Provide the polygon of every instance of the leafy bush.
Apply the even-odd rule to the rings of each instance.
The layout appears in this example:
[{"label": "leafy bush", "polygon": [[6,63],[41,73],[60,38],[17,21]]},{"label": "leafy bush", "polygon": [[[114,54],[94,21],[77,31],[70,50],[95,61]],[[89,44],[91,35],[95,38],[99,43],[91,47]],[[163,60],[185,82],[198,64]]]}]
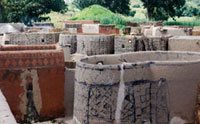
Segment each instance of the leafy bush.
[{"label": "leafy bush", "polygon": [[131,6],[134,8],[138,8],[142,7],[138,4]]},{"label": "leafy bush", "polygon": [[80,10],[81,8],[81,10],[90,6],[93,5],[97,4],[107,8],[113,12],[122,14],[127,15],[129,14],[130,8],[130,0],[75,0],[73,1],[74,5],[76,5]]},{"label": "leafy bush", "polygon": [[200,15],[200,10],[199,9],[192,6],[185,4],[187,5],[183,6],[179,12],[179,15],[182,16],[188,16],[189,17],[196,16]]},{"label": "leafy bush", "polygon": [[28,25],[31,25],[33,21],[39,21],[47,19],[49,19],[45,17],[46,18],[41,17],[41,15],[50,13],[51,11],[60,12],[66,12],[67,10],[67,6],[64,1],[65,0],[5,0],[2,2],[2,6],[4,11],[4,21],[7,22],[22,22]]},{"label": "leafy bush", "polygon": [[115,27],[121,28],[125,26],[126,24],[126,19],[122,16],[120,14],[116,14],[112,12],[106,8],[103,7],[99,5],[93,5],[89,7],[84,9],[76,16],[71,19],[72,20],[99,20],[101,24],[114,24],[117,26]]},{"label": "leafy bush", "polygon": [[136,13],[136,11],[130,11],[128,16],[134,17]]}]

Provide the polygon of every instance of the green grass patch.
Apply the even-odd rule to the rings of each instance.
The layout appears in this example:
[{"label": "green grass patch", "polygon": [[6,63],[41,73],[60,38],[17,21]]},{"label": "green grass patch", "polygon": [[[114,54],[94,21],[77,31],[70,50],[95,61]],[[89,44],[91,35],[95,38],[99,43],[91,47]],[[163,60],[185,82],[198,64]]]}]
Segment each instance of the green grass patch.
[{"label": "green grass patch", "polygon": [[176,21],[175,21],[171,19],[162,23],[165,25],[176,25],[191,26],[200,26],[200,18],[194,17],[180,17],[182,18],[177,18]]},{"label": "green grass patch", "polygon": [[74,17],[70,19],[73,20],[99,20],[101,24],[114,24],[117,26],[115,27],[121,28],[125,27],[126,23],[126,21],[125,17],[119,14],[114,13],[109,10],[108,9],[103,7],[99,5],[93,5],[84,9]]}]

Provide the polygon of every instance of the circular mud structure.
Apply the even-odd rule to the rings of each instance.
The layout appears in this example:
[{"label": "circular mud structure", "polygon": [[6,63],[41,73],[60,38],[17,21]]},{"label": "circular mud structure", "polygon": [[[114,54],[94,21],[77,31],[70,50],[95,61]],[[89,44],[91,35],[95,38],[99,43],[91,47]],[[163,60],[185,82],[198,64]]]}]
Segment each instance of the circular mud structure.
[{"label": "circular mud structure", "polygon": [[195,112],[197,93],[197,88],[200,81],[200,54],[192,52],[139,52],[137,53],[130,53],[114,55],[101,55],[84,58],[77,62],[75,78],[75,93],[74,116],[74,120],[77,123],[100,124],[98,123],[115,124],[133,124],[137,123],[139,124],[146,123],[157,124],[175,122],[182,121],[186,123],[195,123]]}]

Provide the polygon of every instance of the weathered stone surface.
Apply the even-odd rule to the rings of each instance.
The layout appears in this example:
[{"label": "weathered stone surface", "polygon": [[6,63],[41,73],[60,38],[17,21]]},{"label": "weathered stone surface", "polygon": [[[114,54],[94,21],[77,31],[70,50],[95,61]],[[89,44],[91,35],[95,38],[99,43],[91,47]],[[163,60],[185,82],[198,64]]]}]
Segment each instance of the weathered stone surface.
[{"label": "weathered stone surface", "polygon": [[180,37],[176,36],[178,37],[173,37],[169,39],[168,43],[168,47],[169,51],[190,51],[199,52],[200,50],[200,36],[178,36]]}]

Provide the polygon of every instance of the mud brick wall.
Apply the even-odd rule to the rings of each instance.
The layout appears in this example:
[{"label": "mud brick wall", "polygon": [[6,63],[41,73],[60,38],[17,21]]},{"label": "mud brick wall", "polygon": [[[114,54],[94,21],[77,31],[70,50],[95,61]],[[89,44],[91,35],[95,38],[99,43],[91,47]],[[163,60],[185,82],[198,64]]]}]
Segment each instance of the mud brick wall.
[{"label": "mud brick wall", "polygon": [[77,35],[77,53],[83,54],[86,55],[90,55],[88,56],[92,55],[107,54],[113,54],[114,52],[114,36],[112,35]]},{"label": "mud brick wall", "polygon": [[[199,75],[200,63],[200,53],[180,52],[136,52],[134,53],[130,53],[105,56],[94,56],[81,59],[77,64],[75,74],[75,86],[74,121],[81,124],[142,124],[146,123],[153,124],[162,124],[177,123],[175,124],[191,123],[191,124],[195,122],[196,103],[197,93],[197,88],[200,79]],[[104,64],[96,64],[100,62]]]},{"label": "mud brick wall", "polygon": [[162,28],[158,27],[153,27],[152,30],[152,36],[187,36],[191,35],[191,29],[189,28],[170,28],[166,27]]},{"label": "mud brick wall", "polygon": [[99,33],[102,34],[117,34],[116,30],[115,25],[99,25]]},{"label": "mud brick wall", "polygon": [[77,49],[77,36],[74,34],[61,34],[59,40],[59,44],[62,45],[68,44],[72,46],[70,47],[71,49],[71,54],[72,54],[76,53]]},{"label": "mud brick wall", "polygon": [[0,88],[4,94],[11,109],[15,117],[18,122],[25,122],[29,123],[33,121],[37,121],[46,120],[59,117],[64,116],[64,60],[63,53],[62,49],[58,46],[50,46],[47,45],[43,46],[25,46],[5,47],[1,48],[0,57]]},{"label": "mud brick wall", "polygon": [[71,117],[73,116],[74,100],[74,83],[75,77],[74,79],[75,73],[75,68],[65,68],[65,94],[64,99],[65,103],[64,101],[65,107],[65,117]]},{"label": "mud brick wall", "polygon": [[164,51],[168,50],[168,38],[166,37],[145,37],[139,36],[141,37],[122,36],[115,36],[115,53],[123,53],[128,52],[145,51],[155,51],[160,50]]},{"label": "mud brick wall", "polygon": [[13,33],[9,34],[5,34],[4,43],[6,45],[43,45],[54,44],[58,42],[59,40],[59,34],[61,33]]},{"label": "mud brick wall", "polygon": [[62,21],[63,23],[74,24],[99,24],[100,22],[101,21],[93,20],[80,20],[76,21]]},{"label": "mud brick wall", "polygon": [[197,98],[196,109],[196,114],[195,112],[196,116],[195,114],[196,118],[196,124],[200,124],[200,82],[198,86]]},{"label": "mud brick wall", "polygon": [[35,24],[34,22],[34,27],[45,27],[54,28],[54,23],[42,22],[36,22]]},{"label": "mud brick wall", "polygon": [[3,45],[3,36],[0,36],[0,45]]},{"label": "mud brick wall", "polygon": [[187,51],[200,52],[200,36],[178,36],[170,38],[169,37],[168,45],[168,49],[171,51]]},{"label": "mud brick wall", "polygon": [[65,23],[63,25],[64,27],[62,28],[66,29],[71,33],[82,33],[83,32],[82,28],[82,24],[79,24],[75,23],[77,24]]},{"label": "mud brick wall", "polygon": [[131,31],[131,27],[127,27],[123,29],[123,34],[130,35]]},{"label": "mud brick wall", "polygon": [[200,26],[195,26],[194,28],[193,26],[192,35],[195,36],[200,36]]}]

